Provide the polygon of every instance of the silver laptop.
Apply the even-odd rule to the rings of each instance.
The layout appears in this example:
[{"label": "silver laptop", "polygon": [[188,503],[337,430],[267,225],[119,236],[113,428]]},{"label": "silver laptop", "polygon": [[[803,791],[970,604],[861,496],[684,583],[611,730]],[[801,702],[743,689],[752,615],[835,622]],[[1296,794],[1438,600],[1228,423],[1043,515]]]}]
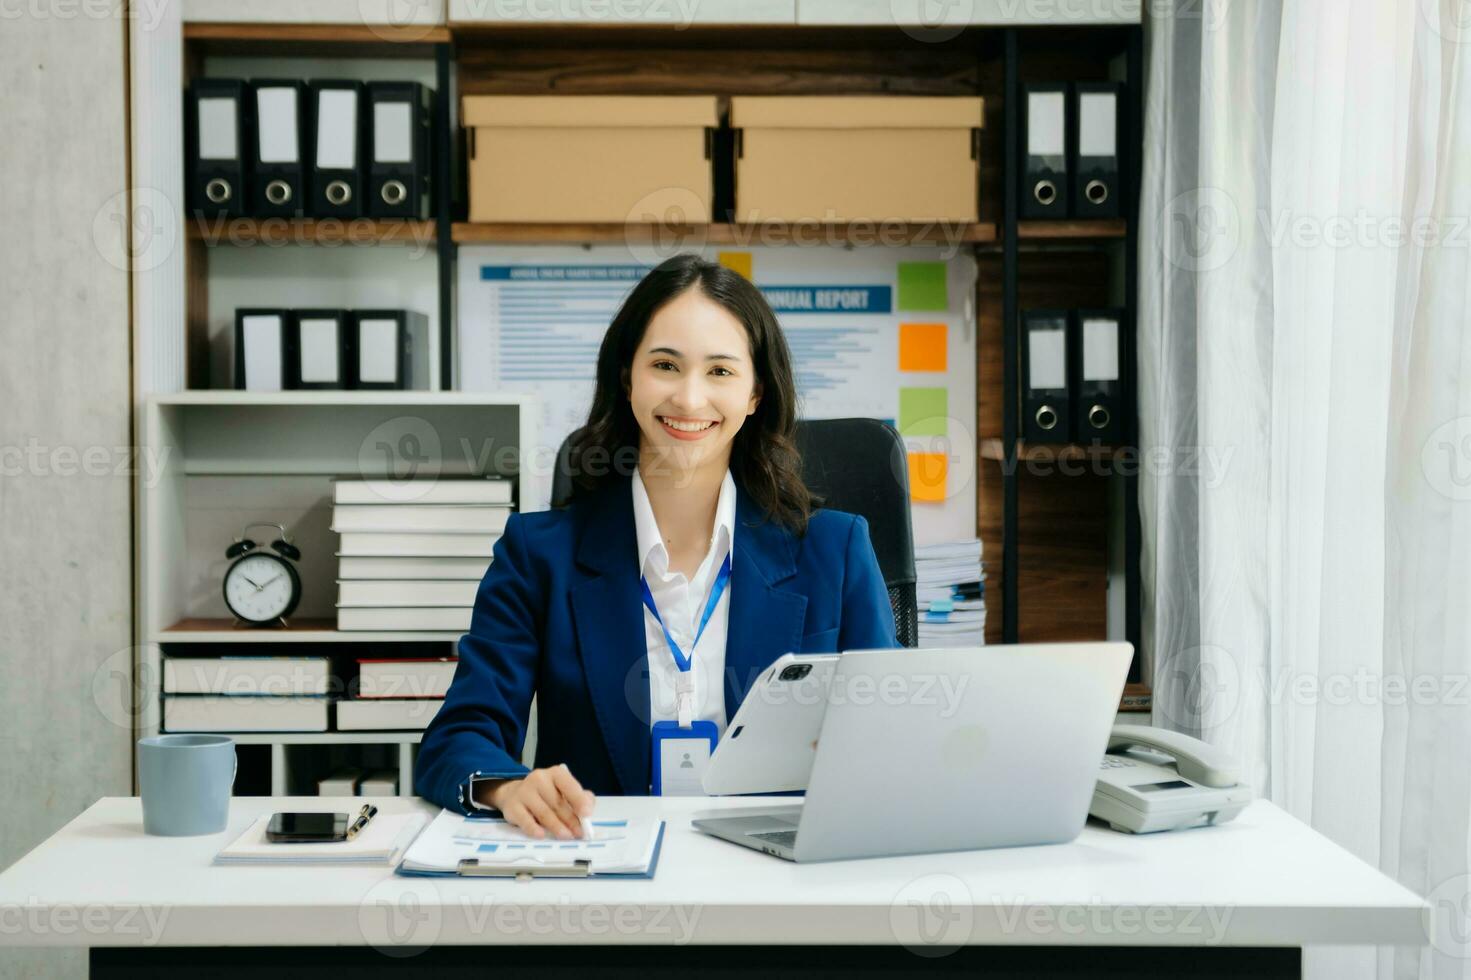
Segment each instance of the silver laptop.
[{"label": "silver laptop", "polygon": [[911,649],[844,652],[833,675],[805,800],[801,804],[715,811],[696,816],[691,825],[702,832],[788,860],[800,862],[1067,842],[1082,830],[1133,652],[1128,643],[1066,643],[923,650]]}]

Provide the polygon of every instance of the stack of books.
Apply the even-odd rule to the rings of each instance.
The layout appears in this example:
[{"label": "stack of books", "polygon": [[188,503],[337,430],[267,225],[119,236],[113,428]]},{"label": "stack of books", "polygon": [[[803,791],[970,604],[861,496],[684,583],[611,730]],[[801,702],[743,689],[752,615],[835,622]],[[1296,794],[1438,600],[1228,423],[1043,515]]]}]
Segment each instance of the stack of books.
[{"label": "stack of books", "polygon": [[342,731],[371,730],[422,730],[439,711],[457,668],[457,657],[433,659],[385,658],[363,658],[358,660],[359,673],[357,683],[350,689],[354,697],[337,702],[337,730]]},{"label": "stack of books", "polygon": [[420,485],[381,480],[335,482],[332,530],[340,535],[338,583],[337,628],[343,631],[467,631],[477,590],[490,562],[493,549],[513,509],[511,482],[501,479],[440,479]]},{"label": "stack of books", "polygon": [[983,645],[986,614],[984,595],[984,567],[982,561],[982,541],[972,538],[916,548],[915,557],[917,583],[916,592],[918,611],[919,647],[926,648]]},{"label": "stack of books", "polygon": [[327,730],[331,664],[326,656],[225,656],[196,658],[166,657],[163,662],[163,730],[170,732],[318,732]]}]

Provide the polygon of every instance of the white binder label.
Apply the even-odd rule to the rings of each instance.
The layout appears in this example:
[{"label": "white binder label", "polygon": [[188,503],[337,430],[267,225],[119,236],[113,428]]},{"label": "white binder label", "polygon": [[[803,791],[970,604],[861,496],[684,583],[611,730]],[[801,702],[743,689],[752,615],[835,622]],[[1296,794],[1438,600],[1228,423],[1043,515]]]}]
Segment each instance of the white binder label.
[{"label": "white binder label", "polygon": [[1116,140],[1117,136],[1116,118],[1117,108],[1117,96],[1112,93],[1085,94],[1079,97],[1079,155],[1090,157],[1115,157],[1117,152]]},{"label": "white binder label", "polygon": [[236,354],[245,358],[245,389],[258,391],[282,391],[282,376],[281,321],[278,315],[264,316],[244,316],[242,323],[242,336],[244,351]]},{"label": "white binder label", "polygon": [[389,319],[359,321],[359,381],[389,383],[398,381],[397,360],[397,351],[399,340],[398,321]]},{"label": "white binder label", "polygon": [[302,319],[299,324],[300,344],[300,381],[308,383],[338,383],[338,357],[339,345],[337,321],[332,319]]},{"label": "white binder label", "polygon": [[1110,319],[1084,319],[1083,324],[1083,360],[1082,373],[1084,381],[1119,381],[1118,322]]},{"label": "white binder label", "polygon": [[355,90],[341,89],[323,89],[318,94],[318,107],[316,165],[325,169],[353,169],[356,165],[357,127],[356,117],[358,94]]},{"label": "white binder label", "polygon": [[1035,329],[1028,333],[1029,370],[1028,387],[1035,390],[1066,389],[1066,334],[1065,330]]},{"label": "white binder label", "polygon": [[1061,92],[1041,92],[1028,94],[1027,119],[1027,153],[1031,156],[1062,156],[1065,152],[1065,94]]},{"label": "white binder label", "polygon": [[379,102],[374,104],[373,117],[374,147],[373,160],[379,163],[412,163],[412,106],[406,102]]},{"label": "white binder label", "polygon": [[236,115],[237,109],[236,100],[232,98],[200,98],[198,102],[198,151],[200,159],[215,160],[234,160],[238,158]]},{"label": "white binder label", "polygon": [[257,90],[257,111],[260,161],[264,163],[295,163],[299,161],[297,107],[297,92],[295,88],[265,88]]}]

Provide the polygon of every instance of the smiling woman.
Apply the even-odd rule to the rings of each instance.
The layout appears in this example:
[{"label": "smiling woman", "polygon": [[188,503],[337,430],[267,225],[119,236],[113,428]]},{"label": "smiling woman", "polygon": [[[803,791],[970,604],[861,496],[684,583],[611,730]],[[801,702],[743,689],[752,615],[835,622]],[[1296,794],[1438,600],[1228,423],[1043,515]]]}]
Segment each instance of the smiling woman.
[{"label": "smiling woman", "polygon": [[[459,666],[445,704],[425,733],[416,767],[418,793],[449,808],[498,810],[532,835],[578,836],[596,793],[699,792],[701,768],[755,679],[781,655],[896,646],[893,614],[864,519],[813,507],[794,442],[796,397],[788,350],[774,314],[758,289],[735,271],[683,254],[655,267],[630,293],[601,343],[591,417],[573,438],[574,497],[567,510],[512,515],[477,595],[470,632],[461,639]],[[519,763],[533,695],[538,700],[536,769]],[[665,757],[680,760],[678,772],[660,773]]]}]

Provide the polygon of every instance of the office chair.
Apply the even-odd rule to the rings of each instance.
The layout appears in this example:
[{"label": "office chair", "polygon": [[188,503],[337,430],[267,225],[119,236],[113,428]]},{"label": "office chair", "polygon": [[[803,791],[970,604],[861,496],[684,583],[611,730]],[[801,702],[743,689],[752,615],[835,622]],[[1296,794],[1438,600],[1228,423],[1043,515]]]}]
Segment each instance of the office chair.
[{"label": "office chair", "polygon": [[[870,418],[798,421],[796,439],[803,466],[803,480],[823,507],[857,514],[867,519],[872,543],[889,595],[898,643],[906,648],[918,646],[916,584],[906,451],[902,439],[891,426]],[[571,501],[573,487],[570,463],[571,435],[558,448],[550,505],[558,509]]]}]

